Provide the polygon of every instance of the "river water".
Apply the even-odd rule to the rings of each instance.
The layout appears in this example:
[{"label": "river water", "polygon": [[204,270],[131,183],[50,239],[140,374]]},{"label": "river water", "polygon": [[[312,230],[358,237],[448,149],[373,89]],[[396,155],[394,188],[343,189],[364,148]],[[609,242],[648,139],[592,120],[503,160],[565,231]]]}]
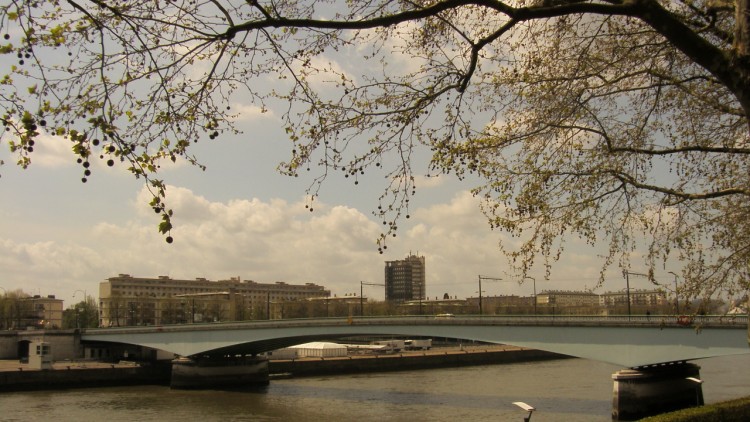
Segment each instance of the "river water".
[{"label": "river water", "polygon": [[[577,358],[541,362],[368,374],[325,376],[271,381],[269,387],[253,391],[186,391],[157,386],[117,387],[0,394],[0,421],[178,421],[182,422],[245,421],[328,421],[332,422],[405,421],[522,421],[526,413],[511,403],[515,401],[524,401],[537,409],[532,418],[533,422],[554,421],[611,421],[612,375],[621,367]],[[750,354],[697,361],[701,368],[705,400],[709,403],[750,395]]]}]

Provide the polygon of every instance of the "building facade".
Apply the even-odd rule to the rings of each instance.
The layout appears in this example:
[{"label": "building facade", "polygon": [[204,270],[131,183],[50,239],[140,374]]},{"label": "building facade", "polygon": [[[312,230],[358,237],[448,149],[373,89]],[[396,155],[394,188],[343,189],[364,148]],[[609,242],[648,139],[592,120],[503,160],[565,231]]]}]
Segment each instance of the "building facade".
[{"label": "building facade", "polygon": [[164,324],[262,319],[269,319],[271,302],[303,300],[314,297],[330,297],[330,291],[319,285],[312,283],[295,285],[282,282],[270,283],[258,283],[251,280],[240,280],[240,277],[232,277],[228,280],[213,281],[202,278],[191,280],[173,279],[167,276],[152,278],[133,277],[127,274],[120,274],[101,283],[99,288],[100,326],[157,325]]},{"label": "building facade", "polygon": [[599,295],[592,292],[584,291],[561,291],[551,290],[549,291],[544,291],[537,295],[536,299],[537,305],[542,305],[564,307],[595,307],[599,305]]},{"label": "building facade", "polygon": [[666,292],[662,290],[641,290],[637,289],[630,291],[629,296],[627,291],[611,292],[607,292],[601,295],[601,305],[605,307],[610,307],[627,306],[629,297],[631,306],[660,307],[670,305],[666,296]]},{"label": "building facade", "polygon": [[16,328],[21,328],[31,327],[47,329],[54,329],[62,327],[63,313],[63,299],[56,299],[54,295],[43,296],[35,295],[31,297],[21,298],[19,301],[21,308],[20,312],[21,318]]},{"label": "building facade", "polygon": [[385,261],[385,301],[401,303],[401,302],[426,299],[426,279],[425,256],[409,255],[405,260]]}]

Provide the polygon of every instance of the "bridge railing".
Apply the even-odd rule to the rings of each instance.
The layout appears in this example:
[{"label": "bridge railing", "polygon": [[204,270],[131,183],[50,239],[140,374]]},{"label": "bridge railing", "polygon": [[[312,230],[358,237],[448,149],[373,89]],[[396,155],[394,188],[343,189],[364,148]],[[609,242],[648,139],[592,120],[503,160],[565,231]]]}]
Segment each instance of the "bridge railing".
[{"label": "bridge railing", "polygon": [[684,327],[707,328],[748,328],[748,315],[668,315],[611,315],[607,316],[593,315],[464,315],[439,314],[441,315],[375,316],[340,317],[305,319],[295,319],[188,324],[90,329],[84,331],[93,334],[108,334],[165,331],[206,330],[218,329],[283,328],[311,326],[374,325],[508,325],[547,326],[551,325],[584,326],[597,326]]},{"label": "bridge railing", "polygon": [[354,321],[360,323],[385,323],[397,319],[402,322],[423,323],[429,320],[431,324],[451,324],[510,325],[583,325],[592,326],[596,325],[611,326],[691,326],[714,327],[748,327],[748,315],[611,315],[605,316],[595,315],[444,315],[419,315],[396,317],[355,317]]}]

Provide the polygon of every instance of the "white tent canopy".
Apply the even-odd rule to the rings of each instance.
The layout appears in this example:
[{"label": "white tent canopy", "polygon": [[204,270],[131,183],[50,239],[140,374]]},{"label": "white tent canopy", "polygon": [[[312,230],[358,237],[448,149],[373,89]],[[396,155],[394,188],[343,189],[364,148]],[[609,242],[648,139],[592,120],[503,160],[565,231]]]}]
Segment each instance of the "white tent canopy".
[{"label": "white tent canopy", "polygon": [[293,346],[288,349],[295,349],[298,357],[332,357],[347,356],[347,350],[346,346],[335,343],[327,342],[311,342]]}]

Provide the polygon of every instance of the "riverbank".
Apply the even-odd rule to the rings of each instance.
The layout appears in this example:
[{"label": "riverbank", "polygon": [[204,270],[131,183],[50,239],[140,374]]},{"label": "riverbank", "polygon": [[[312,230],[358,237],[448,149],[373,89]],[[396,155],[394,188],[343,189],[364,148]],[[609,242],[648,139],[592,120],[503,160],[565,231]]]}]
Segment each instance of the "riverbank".
[{"label": "riverbank", "polygon": [[[344,357],[312,358],[303,358],[288,360],[269,360],[269,371],[272,379],[279,378],[423,369],[524,362],[566,358],[566,356],[543,351],[498,345],[445,347],[422,351],[407,351],[393,354],[375,355],[352,355]],[[89,361],[68,361],[54,362],[50,370],[31,369],[28,363],[21,363],[17,360],[0,360],[0,391],[42,390],[127,385],[170,385],[171,363],[166,361],[158,363],[138,363],[130,362],[108,363]]]},{"label": "riverbank", "polygon": [[33,369],[26,363],[21,363],[17,360],[0,360],[0,392],[11,391],[47,390],[74,388],[86,388],[108,386],[147,385],[169,385],[171,366],[170,362],[157,362],[144,364],[131,362],[108,363],[89,361],[66,361],[54,362],[51,369],[43,370]]}]

